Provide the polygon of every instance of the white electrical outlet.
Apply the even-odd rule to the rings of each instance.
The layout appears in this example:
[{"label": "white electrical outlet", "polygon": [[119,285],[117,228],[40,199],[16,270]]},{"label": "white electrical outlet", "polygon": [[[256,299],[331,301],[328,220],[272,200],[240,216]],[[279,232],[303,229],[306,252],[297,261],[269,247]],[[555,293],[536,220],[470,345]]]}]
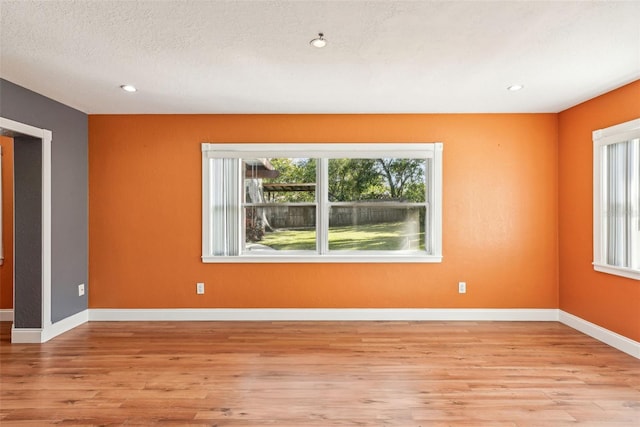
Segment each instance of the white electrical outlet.
[{"label": "white electrical outlet", "polygon": [[196,290],[197,294],[204,294],[205,292],[205,284],[202,282],[198,282],[196,285]]},{"label": "white electrical outlet", "polygon": [[83,296],[85,293],[85,286],[84,284],[80,284],[79,286],[78,284],[78,294],[79,296]]},{"label": "white electrical outlet", "polygon": [[461,295],[462,294],[466,293],[466,282],[459,282],[458,285],[458,291]]}]

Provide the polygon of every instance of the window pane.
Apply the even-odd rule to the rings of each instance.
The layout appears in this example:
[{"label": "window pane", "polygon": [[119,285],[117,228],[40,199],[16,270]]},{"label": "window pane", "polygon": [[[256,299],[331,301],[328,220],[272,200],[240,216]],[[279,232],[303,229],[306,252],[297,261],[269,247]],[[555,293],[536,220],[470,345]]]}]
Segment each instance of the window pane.
[{"label": "window pane", "polygon": [[607,238],[606,251],[606,261],[608,265],[630,268],[637,268],[638,262],[637,236],[638,232],[638,172],[639,166],[638,139],[608,145],[604,148],[605,168],[606,172],[605,179],[605,205],[606,211],[604,219]]},{"label": "window pane", "polygon": [[[316,160],[307,158],[264,158],[260,159],[244,159],[245,169],[245,251],[270,250],[316,250]],[[293,204],[308,203],[304,206],[293,206]]]},{"label": "window pane", "polygon": [[304,202],[316,202],[316,160],[307,158],[263,158],[261,159],[244,159],[245,167],[245,186],[246,192],[245,199],[247,203],[281,203]]},{"label": "window pane", "polygon": [[334,206],[330,208],[329,223],[329,249],[333,251],[348,250],[370,251],[425,250],[425,207],[394,207],[377,204],[369,207],[364,203],[350,206]]},{"label": "window pane", "polygon": [[284,206],[245,207],[245,251],[270,250],[276,251],[285,250],[316,250],[316,206],[292,206],[282,205]]},{"label": "window pane", "polygon": [[375,159],[363,159],[342,158],[338,159],[330,159],[328,166],[328,188],[329,202],[345,202],[369,200],[387,200],[411,202],[425,202],[425,181],[426,159],[407,159],[397,158]]}]

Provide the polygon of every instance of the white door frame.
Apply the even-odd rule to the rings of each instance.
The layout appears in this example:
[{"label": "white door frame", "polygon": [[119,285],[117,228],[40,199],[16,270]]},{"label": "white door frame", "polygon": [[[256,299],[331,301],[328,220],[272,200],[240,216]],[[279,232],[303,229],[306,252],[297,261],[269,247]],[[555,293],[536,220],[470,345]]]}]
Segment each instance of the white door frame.
[{"label": "white door frame", "polygon": [[[51,236],[52,232],[51,225],[51,152],[52,132],[48,130],[39,128],[4,118],[0,116],[0,129],[14,134],[30,136],[41,139],[42,143],[42,261],[42,278],[41,282],[42,290],[41,310],[42,322],[40,329],[26,328],[12,328],[12,342],[45,342],[52,324],[51,315]],[[14,279],[14,314],[15,312],[15,277]],[[16,237],[14,234],[14,242]]]}]

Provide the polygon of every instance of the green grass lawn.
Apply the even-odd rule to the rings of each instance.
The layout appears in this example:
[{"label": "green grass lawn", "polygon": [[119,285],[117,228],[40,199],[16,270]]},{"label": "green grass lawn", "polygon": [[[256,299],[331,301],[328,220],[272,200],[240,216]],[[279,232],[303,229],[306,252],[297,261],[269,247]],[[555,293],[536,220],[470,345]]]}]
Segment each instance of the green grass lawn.
[{"label": "green grass lawn", "polygon": [[[355,226],[329,227],[329,250],[373,250],[424,249],[424,231],[410,233],[406,228],[406,224],[401,222],[391,223],[372,224]],[[276,250],[316,250],[315,229],[282,229],[271,232],[267,232],[260,243]]]}]

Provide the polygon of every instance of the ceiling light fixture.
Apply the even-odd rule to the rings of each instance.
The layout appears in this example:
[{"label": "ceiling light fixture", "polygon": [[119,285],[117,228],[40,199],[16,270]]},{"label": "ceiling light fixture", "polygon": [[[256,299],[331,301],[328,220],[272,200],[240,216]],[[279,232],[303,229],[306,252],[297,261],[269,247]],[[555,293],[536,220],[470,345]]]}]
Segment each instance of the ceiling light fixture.
[{"label": "ceiling light fixture", "polygon": [[128,84],[123,84],[125,85],[121,85],[120,88],[125,91],[128,92],[132,93],[137,91],[136,87],[132,85]]},{"label": "ceiling light fixture", "polygon": [[321,48],[325,47],[327,43],[326,39],[324,39],[324,35],[322,32],[318,33],[318,38],[315,38],[309,42],[311,45],[317,48]]},{"label": "ceiling light fixture", "polygon": [[511,91],[513,92],[518,91],[524,88],[524,86],[520,84],[515,84],[508,87],[507,86],[507,90]]}]

